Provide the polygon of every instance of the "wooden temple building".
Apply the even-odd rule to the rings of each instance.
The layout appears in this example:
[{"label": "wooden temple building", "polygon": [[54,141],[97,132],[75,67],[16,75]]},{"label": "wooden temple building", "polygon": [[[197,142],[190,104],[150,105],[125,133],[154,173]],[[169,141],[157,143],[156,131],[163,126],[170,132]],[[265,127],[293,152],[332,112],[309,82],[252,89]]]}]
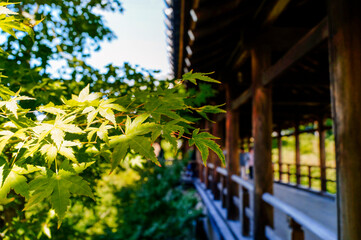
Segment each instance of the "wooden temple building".
[{"label": "wooden temple building", "polygon": [[[203,127],[222,139],[218,142],[226,149],[226,166],[222,166],[216,155],[210,155],[207,166],[198,165],[199,180],[195,180],[195,185],[203,200],[210,217],[208,237],[214,239],[331,239],[353,240],[361,239],[361,6],[361,0],[165,0],[167,7],[165,11],[168,38],[169,54],[175,77],[179,77],[190,70],[197,72],[216,72],[211,76],[223,82],[213,103],[218,104],[226,103],[227,114],[215,116],[214,123],[204,123]],[[316,167],[301,164],[299,134],[316,131],[319,138],[319,163]],[[241,145],[254,145],[254,181],[241,179],[238,150]],[[325,132],[333,128],[336,153],[336,170],[326,165]],[[288,135],[295,135],[295,157],[293,165],[283,163],[282,138]],[[272,163],[272,139],[278,139],[278,162]],[[327,189],[330,184],[338,185],[335,195],[327,193]],[[321,188],[314,190],[312,183],[316,178],[321,182]],[[336,171],[335,179],[327,178],[327,171]],[[313,168],[318,168],[321,175],[314,177],[311,173]],[[313,122],[314,129],[299,128]],[[308,187],[300,183],[303,178],[308,179]],[[332,119],[332,127],[325,124],[325,119]],[[199,153],[196,160],[200,162]],[[290,178],[296,179],[292,184]]]}]

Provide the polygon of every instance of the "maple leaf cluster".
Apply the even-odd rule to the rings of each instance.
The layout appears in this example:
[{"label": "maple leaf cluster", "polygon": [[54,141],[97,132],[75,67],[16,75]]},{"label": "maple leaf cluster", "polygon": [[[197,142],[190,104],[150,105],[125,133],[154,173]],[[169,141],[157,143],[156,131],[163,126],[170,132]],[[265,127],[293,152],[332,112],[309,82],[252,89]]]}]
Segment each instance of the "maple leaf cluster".
[{"label": "maple leaf cluster", "polygon": [[[90,184],[79,174],[87,168],[95,165],[94,161],[101,161],[109,164],[110,172],[117,168],[128,154],[138,154],[143,158],[151,161],[160,166],[152,144],[161,139],[168,141],[177,152],[179,140],[189,139],[189,145],[195,145],[201,153],[202,158],[205,164],[209,154],[209,149],[215,152],[224,164],[225,159],[219,146],[213,141],[217,138],[210,134],[194,127],[195,114],[208,119],[207,114],[225,112],[218,106],[205,106],[197,107],[188,105],[186,101],[189,97],[182,83],[187,80],[194,84],[200,81],[220,83],[205,74],[189,72],[172,87],[168,87],[144,85],[140,82],[132,87],[131,91],[124,94],[111,94],[104,92],[91,92],[91,86],[88,85],[69,99],[61,97],[62,104],[56,104],[49,102],[40,106],[34,111],[20,107],[22,101],[33,101],[37,98],[21,95],[21,89],[16,92],[11,91],[8,86],[0,84],[0,204],[7,204],[13,200],[7,197],[12,189],[26,199],[24,211],[32,209],[44,201],[48,201],[51,205],[58,217],[60,226],[69,205],[71,195],[82,195],[94,198]],[[32,33],[31,27],[18,18],[1,3],[0,8],[0,28],[4,31],[13,35],[14,29]]]}]

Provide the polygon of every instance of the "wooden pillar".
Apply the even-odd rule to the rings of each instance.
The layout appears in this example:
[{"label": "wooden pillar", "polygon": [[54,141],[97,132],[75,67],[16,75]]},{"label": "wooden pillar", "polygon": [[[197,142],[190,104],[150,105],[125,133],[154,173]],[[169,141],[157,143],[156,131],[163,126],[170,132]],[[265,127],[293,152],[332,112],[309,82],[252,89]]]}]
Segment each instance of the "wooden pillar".
[{"label": "wooden pillar", "polygon": [[262,73],[270,66],[270,55],[267,49],[261,48],[251,50],[252,70],[252,86],[253,90],[252,113],[252,129],[254,140],[254,212],[254,225],[253,232],[254,239],[258,240],[265,239],[265,227],[268,226],[273,227],[273,211],[272,207],[265,203],[262,199],[262,195],[266,192],[272,194],[273,190],[272,148],[272,107],[271,88],[262,86]]},{"label": "wooden pillar", "polygon": [[361,213],[361,206],[360,202],[361,196],[361,180],[360,176],[361,170],[361,125],[360,121],[361,115],[361,96],[360,92],[361,86],[361,34],[360,30],[361,26],[361,1],[353,0],[329,0],[328,12],[329,22],[329,57],[330,65],[331,97],[336,149],[337,180],[338,228],[339,239],[359,239],[361,235],[360,219]]},{"label": "wooden pillar", "polygon": [[325,141],[325,132],[323,120],[324,122],[324,120],[321,116],[318,122],[319,143],[319,156],[320,164],[319,162],[320,167],[321,187],[321,191],[327,192],[326,170],[326,160]]},{"label": "wooden pillar", "polygon": [[281,183],[282,179],[282,139],[281,130],[279,130],[278,133],[277,137],[278,153],[279,172],[279,180]]},{"label": "wooden pillar", "polygon": [[233,201],[233,196],[238,196],[238,188],[237,184],[232,181],[231,176],[234,174],[238,174],[239,170],[238,142],[239,136],[239,111],[231,109],[232,95],[232,88],[231,83],[225,84],[226,90],[226,104],[227,108],[226,119],[226,142],[227,158],[226,167],[228,172],[227,179],[227,196],[226,200],[227,212],[227,219],[234,220],[238,219],[239,211],[237,207]]},{"label": "wooden pillar", "polygon": [[296,184],[299,185],[301,184],[301,180],[300,161],[300,149],[299,132],[299,123],[297,120],[295,127],[295,155],[296,173]]}]

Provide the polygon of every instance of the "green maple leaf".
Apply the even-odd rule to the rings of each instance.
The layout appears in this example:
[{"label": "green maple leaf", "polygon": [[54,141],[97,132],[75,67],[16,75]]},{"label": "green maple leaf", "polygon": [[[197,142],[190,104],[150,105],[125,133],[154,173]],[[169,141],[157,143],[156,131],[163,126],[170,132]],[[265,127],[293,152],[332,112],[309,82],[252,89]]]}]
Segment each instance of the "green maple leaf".
[{"label": "green maple leaf", "polygon": [[190,123],[189,121],[183,118],[178,114],[175,112],[171,110],[170,110],[168,106],[161,106],[151,111],[152,115],[155,119],[155,120],[159,122],[162,114],[163,115],[166,116],[172,119],[182,121],[186,123]]},{"label": "green maple leaf", "polygon": [[149,116],[149,114],[141,114],[132,121],[128,116],[125,125],[125,133],[126,134],[110,138],[110,145],[115,147],[112,156],[112,167],[111,171],[113,171],[120,161],[124,159],[129,149],[131,149],[138,153],[147,159],[149,159],[159,166],[160,164],[158,160],[155,155],[154,150],[150,143],[152,143],[151,138],[142,136],[140,136],[151,132],[156,129],[156,124],[152,123],[143,123]]},{"label": "green maple leaf", "polygon": [[137,154],[138,153],[143,156],[147,159],[149,159],[159,166],[160,166],[160,164],[155,154],[154,149],[151,144],[150,138],[139,136],[135,136],[137,137],[132,138],[129,140],[129,144],[130,148],[134,150]]},{"label": "green maple leaf", "polygon": [[[178,139],[183,135],[184,131],[184,127],[180,126],[176,124],[179,121],[172,121],[168,123],[162,128],[163,136],[173,147],[176,152],[177,148],[177,139]],[[178,135],[177,137],[173,134],[177,133]]]},{"label": "green maple leaf", "polygon": [[206,105],[195,109],[200,115],[209,121],[213,122],[208,118],[207,113],[217,114],[221,113],[225,113],[226,111],[220,108],[220,107],[224,105],[224,104],[220,105]]},{"label": "green maple leaf", "polygon": [[126,128],[125,130],[125,134],[130,137],[130,136],[134,136],[143,135],[152,131],[152,130],[155,125],[155,123],[144,123],[144,122],[149,116],[149,114],[141,114],[132,121],[131,120],[129,116],[127,116],[127,120],[125,124]]},{"label": "green maple leaf", "polygon": [[114,128],[112,126],[108,125],[107,126],[108,122],[108,121],[104,122],[103,122],[99,128],[97,132],[97,136],[102,140],[103,140],[109,145],[108,133],[108,129]]},{"label": "green maple leaf", "polygon": [[210,149],[215,152],[220,159],[223,165],[224,164],[225,166],[225,158],[222,151],[220,147],[217,143],[214,142],[214,139],[219,139],[207,132],[205,132],[199,133],[199,129],[195,129],[192,134],[192,138],[189,141],[189,145],[191,146],[195,144],[199,151],[200,151],[204,165],[206,165],[207,160],[209,155],[209,149]]},{"label": "green maple leaf", "polygon": [[182,79],[186,81],[187,80],[191,82],[196,85],[197,85],[197,80],[206,81],[204,82],[220,83],[220,82],[209,77],[207,75],[211,74],[214,72],[208,73],[193,73],[193,70],[189,71],[191,72],[185,73],[182,77]]},{"label": "green maple leaf", "polygon": [[115,146],[112,155],[111,173],[116,167],[117,167],[120,162],[124,160],[127,153],[131,148],[134,152],[139,154],[147,159],[148,159],[155,163],[156,165],[161,166],[154,152],[154,148],[152,147],[152,143],[150,138],[149,137],[137,136],[133,136],[133,137],[126,139],[120,143],[116,145]]},{"label": "green maple leaf", "polygon": [[[4,100],[9,100],[10,98],[10,96],[14,96],[16,94],[7,87],[1,84],[0,85],[0,97]],[[3,77],[5,76],[0,76]]]},{"label": "green maple leaf", "polygon": [[38,111],[43,112],[52,113],[50,114],[56,115],[60,114],[64,115],[67,113],[59,106],[55,106],[51,101],[50,103],[44,106],[40,106],[38,109]]},{"label": "green maple leaf", "polygon": [[76,146],[81,146],[81,144],[79,143],[74,142],[70,141],[64,141],[62,145],[59,150],[59,154],[63,155],[63,156],[72,161],[76,163],[77,163],[77,160],[74,154],[73,148],[71,147]]},{"label": "green maple leaf", "polygon": [[188,123],[190,123],[190,122],[183,118],[178,114],[176,112],[177,110],[181,110],[186,108],[185,103],[184,105],[184,100],[175,94],[174,95],[174,90],[168,92],[164,92],[164,94],[157,95],[150,99],[149,100],[145,105],[145,109],[150,113],[155,120],[156,122],[160,122],[161,116],[163,115],[168,117],[169,118],[181,121]]},{"label": "green maple leaf", "polygon": [[33,165],[27,165],[27,168],[23,168],[16,165],[15,164],[12,168],[6,163],[7,164],[3,164],[0,168],[0,179],[1,183],[0,192],[0,204],[4,204],[12,200],[6,198],[11,189],[13,189],[16,193],[21,195],[27,199],[28,199],[29,195],[29,187],[27,181],[27,179],[22,175],[41,170],[40,168],[32,166]]},{"label": "green maple leaf", "polygon": [[4,106],[5,104],[6,109],[10,111],[15,117],[17,120],[18,116],[17,111],[19,107],[18,106],[17,102],[21,100],[34,100],[34,98],[32,98],[25,96],[18,96],[20,89],[15,95],[15,97],[8,99],[10,100],[4,101],[0,101],[0,107]]},{"label": "green maple leaf", "polygon": [[24,116],[18,116],[18,118],[15,118],[15,116],[8,116],[9,120],[11,120],[11,121],[17,128],[21,128],[34,127],[36,126],[35,122],[28,118]]},{"label": "green maple leaf", "polygon": [[96,162],[94,161],[90,161],[92,162],[75,163],[72,164],[72,167],[76,173],[80,173],[84,171],[84,170]]},{"label": "green maple leaf", "polygon": [[55,160],[58,153],[58,151],[57,147],[52,144],[46,144],[41,147],[40,151],[43,156],[44,154],[48,164],[49,169],[50,167],[51,166],[53,161]]},{"label": "green maple leaf", "polygon": [[48,123],[39,123],[38,126],[32,128],[32,130],[38,135],[38,139],[39,143],[42,140],[49,134],[51,135],[51,138],[59,150],[64,140],[65,134],[65,132],[77,134],[81,134],[85,132],[80,128],[74,124],[70,124],[70,122],[74,121],[76,117],[75,115],[69,116],[71,117],[66,118],[63,116],[58,115],[55,120],[56,121],[52,124]]},{"label": "green maple leaf", "polygon": [[79,96],[73,95],[72,96],[72,100],[73,100],[80,103],[91,102],[96,100],[100,98],[103,95],[100,93],[90,93],[89,87],[89,83],[85,88],[80,91]]},{"label": "green maple leaf", "polygon": [[10,131],[1,131],[0,134],[1,135],[0,140],[0,153],[1,153],[7,144],[10,139],[14,136],[14,133]]},{"label": "green maple leaf", "polygon": [[124,160],[126,155],[127,155],[129,147],[129,144],[125,143],[123,143],[115,146],[112,154],[111,171],[111,172],[117,167],[120,162]]},{"label": "green maple leaf", "polygon": [[116,111],[123,112],[127,110],[119,104],[114,104],[113,102],[117,100],[115,99],[109,99],[105,100],[101,99],[99,103],[97,108],[90,106],[85,108],[82,113],[87,115],[87,128],[91,125],[98,114],[98,113],[116,126],[115,124],[116,124],[115,114],[113,110],[118,110]]},{"label": "green maple leaf", "polygon": [[109,146],[108,130],[113,128],[113,126],[108,125],[109,121],[104,121],[99,128],[91,127],[87,128],[86,131],[90,131],[89,132],[87,136],[88,141],[91,142],[94,135],[94,134],[98,134],[97,135],[101,140],[105,141],[108,146]]},{"label": "green maple leaf", "polygon": [[64,161],[60,167],[59,173],[55,173],[50,170],[48,170],[46,175],[42,175],[36,178],[29,183],[30,189],[33,192],[29,200],[26,204],[24,210],[28,210],[32,208],[45,199],[49,199],[53,209],[54,209],[58,217],[58,229],[60,226],[62,221],[65,216],[66,211],[69,204],[70,195],[75,194],[87,196],[93,198],[94,197],[88,183],[75,173],[75,170],[71,166],[68,161]]},{"label": "green maple leaf", "polygon": [[[15,38],[17,38],[15,34],[15,33],[14,29],[28,33],[28,34],[34,42],[34,33],[31,26],[22,22],[16,17],[14,15],[18,13],[16,13],[11,11],[7,8],[1,6],[0,13],[1,18],[0,21],[0,27],[3,31],[8,33],[14,37]],[[11,17],[6,15],[11,14]]]}]

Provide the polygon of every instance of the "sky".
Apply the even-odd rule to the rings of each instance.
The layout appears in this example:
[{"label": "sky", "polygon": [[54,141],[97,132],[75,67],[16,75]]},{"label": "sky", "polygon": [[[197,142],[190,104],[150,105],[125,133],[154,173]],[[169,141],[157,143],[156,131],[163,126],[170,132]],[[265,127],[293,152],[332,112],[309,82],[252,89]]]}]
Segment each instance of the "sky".
[{"label": "sky", "polygon": [[117,39],[110,42],[106,41],[101,43],[102,49],[98,52],[94,52],[87,62],[95,67],[100,69],[110,63],[120,66],[126,61],[133,65],[137,64],[141,67],[154,70],[161,70],[161,74],[157,77],[169,76],[170,70],[169,60],[167,56],[166,47],[165,23],[164,22],[165,16],[163,12],[165,5],[164,0],[122,0],[124,11],[123,13],[104,13],[107,24],[114,32],[117,37]]}]

